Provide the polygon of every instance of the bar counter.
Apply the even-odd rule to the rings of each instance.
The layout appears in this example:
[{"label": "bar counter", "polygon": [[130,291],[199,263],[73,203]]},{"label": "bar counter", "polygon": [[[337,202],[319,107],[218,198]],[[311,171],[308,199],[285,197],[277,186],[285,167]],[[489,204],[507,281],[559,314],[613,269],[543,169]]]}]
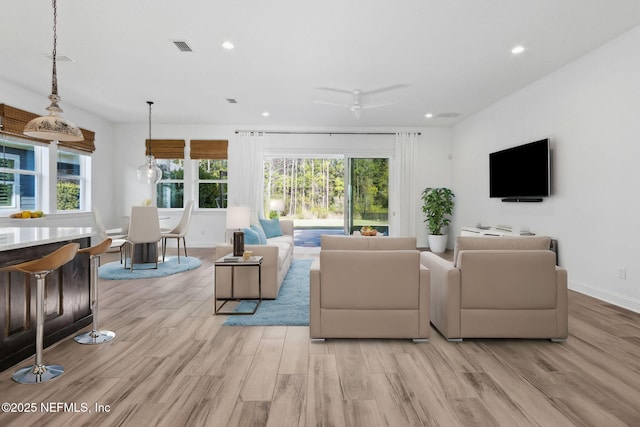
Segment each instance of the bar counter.
[{"label": "bar counter", "polygon": [[[90,305],[90,276],[88,255],[78,254],[75,259],[47,276],[45,286],[45,302],[44,346],[48,346],[91,324],[92,320]],[[29,357],[35,353],[36,303],[36,279],[22,273],[1,271],[0,276],[0,372]],[[40,258],[68,243],[73,242],[79,243],[81,248],[89,246],[93,229],[89,227],[41,227],[21,226],[0,228],[0,268]]]}]

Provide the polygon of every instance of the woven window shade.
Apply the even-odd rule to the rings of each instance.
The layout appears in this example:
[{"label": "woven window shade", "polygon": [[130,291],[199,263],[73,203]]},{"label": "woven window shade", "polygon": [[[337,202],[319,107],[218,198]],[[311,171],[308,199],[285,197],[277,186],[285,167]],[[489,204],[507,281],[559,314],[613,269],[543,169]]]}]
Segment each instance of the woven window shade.
[{"label": "woven window shade", "polygon": [[184,157],[185,140],[161,140],[155,139],[151,140],[146,139],[146,145],[149,149],[150,153],[157,159],[183,159]]},{"label": "woven window shade", "polygon": [[[28,122],[35,118],[39,117],[38,115],[3,104],[0,104],[0,123],[2,126],[0,129],[0,134],[5,134],[14,136],[28,140],[50,143],[50,141],[31,137],[23,134],[24,128]],[[73,148],[91,153],[95,151],[95,133],[89,130],[81,129],[85,140],[76,142],[59,142],[58,145]]]},{"label": "woven window shade", "polygon": [[227,152],[228,150],[228,140],[190,140],[191,159],[215,159],[220,160],[228,158]]},{"label": "woven window shade", "polygon": [[68,142],[70,141],[62,142],[58,142],[59,146],[80,150],[86,152],[93,153],[95,150],[95,132],[86,130],[81,128],[84,140],[76,142]]}]

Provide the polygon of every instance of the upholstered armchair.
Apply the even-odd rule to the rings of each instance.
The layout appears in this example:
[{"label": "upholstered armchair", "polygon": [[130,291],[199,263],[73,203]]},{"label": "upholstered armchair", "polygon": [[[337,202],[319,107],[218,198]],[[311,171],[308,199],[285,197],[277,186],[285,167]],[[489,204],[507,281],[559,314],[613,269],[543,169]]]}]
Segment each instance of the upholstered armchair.
[{"label": "upholstered armchair", "polygon": [[554,341],[565,341],[568,335],[568,304],[567,271],[555,265],[555,253],[549,250],[550,237],[457,237],[453,261],[448,261],[430,252],[421,252],[421,263],[430,270],[431,278],[430,304],[431,322],[449,341],[459,341],[465,338],[545,338]]},{"label": "upholstered armchair", "polygon": [[412,339],[425,342],[429,336],[429,271],[421,266],[415,238],[322,236],[320,256],[311,267],[310,278],[310,337],[314,339],[337,338],[385,338]]}]

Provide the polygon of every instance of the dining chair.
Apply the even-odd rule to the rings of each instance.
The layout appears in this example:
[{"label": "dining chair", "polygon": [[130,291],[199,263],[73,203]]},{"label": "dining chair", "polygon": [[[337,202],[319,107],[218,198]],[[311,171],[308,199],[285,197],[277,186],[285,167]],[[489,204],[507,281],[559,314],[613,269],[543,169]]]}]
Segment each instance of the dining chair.
[{"label": "dining chair", "polygon": [[165,261],[166,247],[167,239],[171,238],[175,238],[177,241],[178,263],[180,263],[180,240],[182,239],[185,257],[188,257],[185,236],[188,231],[194,202],[191,199],[186,205],[181,219],[175,228],[166,232],[162,233],[162,260]]},{"label": "dining chair", "polygon": [[[131,211],[128,234],[126,241],[127,251],[130,256],[130,268],[132,272],[136,261],[136,248],[144,249],[143,245],[147,245],[150,252],[153,251],[155,262],[155,268],[158,268],[157,246],[161,239],[157,207],[153,206],[132,206]],[[126,254],[125,256],[125,269],[126,267]]]}]

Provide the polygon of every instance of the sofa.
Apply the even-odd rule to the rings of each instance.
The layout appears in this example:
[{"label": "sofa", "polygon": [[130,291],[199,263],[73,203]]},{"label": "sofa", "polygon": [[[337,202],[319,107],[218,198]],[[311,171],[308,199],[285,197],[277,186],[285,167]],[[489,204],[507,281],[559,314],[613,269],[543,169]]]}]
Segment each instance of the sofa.
[{"label": "sofa", "polygon": [[541,338],[562,341],[568,337],[568,305],[567,270],[556,266],[555,253],[550,250],[550,237],[464,237],[456,237],[453,261],[448,261],[431,252],[421,252],[421,263],[429,269],[431,275],[430,302],[431,323],[450,341],[459,341],[465,338]]},{"label": "sofa", "polygon": [[[293,232],[294,228],[292,220],[278,220],[282,232],[281,236],[266,238],[266,244],[245,244],[245,251],[253,251],[253,256],[263,256],[261,275],[262,287],[262,299],[275,299],[283,280],[289,269],[293,257],[294,243]],[[234,298],[258,298],[258,293],[258,268],[236,268],[234,282]],[[227,298],[231,296],[231,268],[220,268],[217,274],[216,290],[218,298]],[[216,260],[234,252],[231,244],[224,244],[216,247]]]},{"label": "sofa", "polygon": [[314,339],[337,338],[382,338],[413,339],[417,341],[427,341],[429,336],[429,271],[421,265],[415,238],[331,236],[325,235],[321,237],[320,257],[310,267],[310,337]]}]

